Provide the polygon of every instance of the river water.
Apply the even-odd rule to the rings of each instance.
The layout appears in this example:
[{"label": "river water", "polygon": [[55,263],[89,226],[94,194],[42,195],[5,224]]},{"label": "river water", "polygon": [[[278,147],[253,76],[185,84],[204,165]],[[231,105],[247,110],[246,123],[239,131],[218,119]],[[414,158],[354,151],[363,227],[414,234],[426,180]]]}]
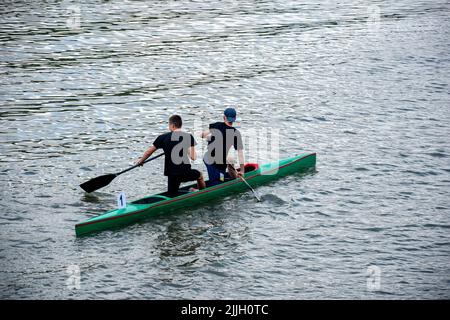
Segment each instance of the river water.
[{"label": "river water", "polygon": [[[0,5],[0,187],[2,206],[0,217],[0,297],[24,299],[120,299],[238,298],[285,299],[375,299],[450,298],[450,142],[449,78],[450,70],[450,25],[448,1],[248,1],[111,1],[89,0],[81,1],[2,1]],[[225,106],[235,106],[242,120],[238,123],[245,136],[254,129],[280,132],[279,153],[281,158],[304,152],[317,152],[317,170],[257,188],[264,200],[258,204],[249,192],[119,229],[77,239],[74,224],[116,207],[116,195],[123,191],[130,200],[162,191],[167,187],[160,159],[126,174],[90,196],[77,186],[91,177],[128,168],[166,127],[167,117],[176,112],[184,118],[186,131],[219,120]],[[193,165],[207,173],[201,163]]]}]

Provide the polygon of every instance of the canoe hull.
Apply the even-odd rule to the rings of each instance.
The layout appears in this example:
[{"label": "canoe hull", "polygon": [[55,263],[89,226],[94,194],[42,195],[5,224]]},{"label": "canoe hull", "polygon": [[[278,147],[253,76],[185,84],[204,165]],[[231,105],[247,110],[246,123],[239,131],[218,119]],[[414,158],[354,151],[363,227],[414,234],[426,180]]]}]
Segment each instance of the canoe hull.
[{"label": "canoe hull", "polygon": [[[150,204],[140,204],[145,198],[129,203],[126,208],[113,210],[99,216],[90,219],[75,226],[76,235],[80,236],[95,232],[111,229],[131,224],[144,219],[154,216],[185,208],[193,207],[240,192],[248,191],[248,187],[240,179],[234,179],[221,184],[198,191],[173,198],[166,198]],[[252,187],[255,187],[278,179],[291,174],[304,171],[310,168],[314,168],[316,163],[316,156],[315,152],[281,160],[274,163],[262,165],[259,169],[245,174],[245,178]]]}]

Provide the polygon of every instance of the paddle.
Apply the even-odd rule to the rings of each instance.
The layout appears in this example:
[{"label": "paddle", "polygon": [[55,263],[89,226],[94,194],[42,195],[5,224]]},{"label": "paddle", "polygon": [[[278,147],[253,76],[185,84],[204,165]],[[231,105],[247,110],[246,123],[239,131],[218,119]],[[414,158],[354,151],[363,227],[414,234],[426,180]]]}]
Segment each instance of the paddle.
[{"label": "paddle", "polygon": [[[112,180],[121,174],[122,174],[131,170],[141,165],[135,165],[118,173],[112,174],[103,175],[92,179],[88,181],[81,184],[80,187],[85,191],[88,193],[92,192],[106,186],[111,183]],[[150,158],[145,161],[144,163],[146,163],[162,156],[165,153],[163,153],[156,156]]]},{"label": "paddle", "polygon": [[[258,201],[259,202],[261,202],[261,200],[260,198],[254,189],[246,180],[243,176],[240,176],[240,178],[248,187],[253,193],[255,197]],[[238,173],[236,169],[235,169],[233,165],[229,164],[227,165],[232,168],[233,168],[233,169],[236,173],[236,174]]]}]

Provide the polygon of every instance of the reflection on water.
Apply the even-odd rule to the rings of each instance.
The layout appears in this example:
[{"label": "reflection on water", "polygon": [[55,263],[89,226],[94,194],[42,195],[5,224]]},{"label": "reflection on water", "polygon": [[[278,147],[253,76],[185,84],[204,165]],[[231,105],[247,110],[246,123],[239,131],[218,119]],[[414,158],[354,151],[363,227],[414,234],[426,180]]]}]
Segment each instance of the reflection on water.
[{"label": "reflection on water", "polygon": [[[3,209],[0,218],[0,296],[4,298],[299,298],[448,298],[448,247],[450,167],[448,94],[449,8],[447,1],[307,2],[267,0],[219,1],[66,1],[0,2],[0,187]],[[75,239],[74,224],[116,207],[116,195],[123,191],[131,201],[166,189],[161,159],[116,178],[110,185],[91,195],[83,194],[79,184],[97,175],[117,172],[130,166],[164,129],[169,114],[181,113],[187,130],[192,130],[201,118],[203,126],[220,119],[225,105],[237,107],[244,135],[256,128],[271,128],[281,131],[280,152],[284,158],[307,150],[318,152],[317,173],[291,176],[257,189],[264,201],[258,204],[250,193],[238,194],[200,208],[186,210],[94,236]],[[68,266],[79,265],[82,274],[80,290],[71,291],[66,288]],[[367,269],[372,265],[381,269],[381,290],[367,288]],[[205,172],[202,163],[193,165]]]}]

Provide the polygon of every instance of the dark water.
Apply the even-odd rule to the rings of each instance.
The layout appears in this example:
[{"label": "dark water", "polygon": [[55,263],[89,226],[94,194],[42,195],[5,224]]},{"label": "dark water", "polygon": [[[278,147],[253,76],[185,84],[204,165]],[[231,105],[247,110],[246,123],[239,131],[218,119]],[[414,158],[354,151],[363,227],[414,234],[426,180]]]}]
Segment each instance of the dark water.
[{"label": "dark water", "polygon": [[[3,1],[0,5],[0,140],[0,186],[2,205],[0,220],[0,298],[278,298],[285,299],[340,298],[373,299],[450,298],[450,147],[449,75],[450,71],[450,6],[447,1],[319,1],[208,1],[86,1]],[[206,123],[220,119],[221,111],[228,105],[236,105],[240,114],[242,131],[266,127],[281,131],[280,153],[282,157],[310,150],[318,153],[317,173],[293,176],[258,189],[265,201],[256,203],[249,192],[172,215],[77,240],[73,231],[76,223],[115,207],[116,195],[123,190],[131,200],[163,190],[166,184],[160,160],[117,178],[111,185],[88,197],[77,186],[91,177],[128,167],[166,126],[166,118],[175,111],[183,116],[188,130],[200,119]],[[79,268],[81,276],[79,289],[70,289],[70,268]]]}]

